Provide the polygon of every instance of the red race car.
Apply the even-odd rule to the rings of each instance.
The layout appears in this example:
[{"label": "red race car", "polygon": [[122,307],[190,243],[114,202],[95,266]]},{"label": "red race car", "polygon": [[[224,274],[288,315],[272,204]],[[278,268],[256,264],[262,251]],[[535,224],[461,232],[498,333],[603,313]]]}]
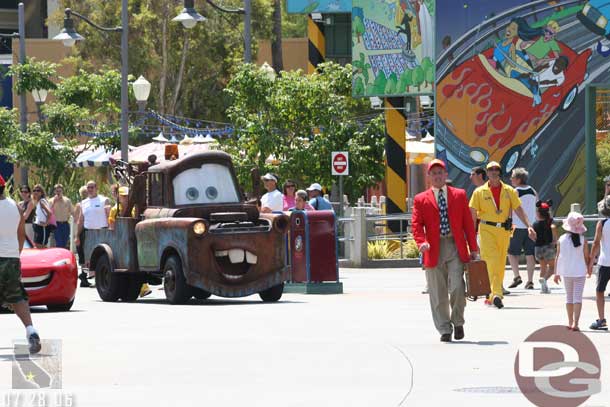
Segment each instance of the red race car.
[{"label": "red race car", "polygon": [[20,257],[21,263],[22,282],[29,296],[30,306],[45,305],[49,311],[70,311],[74,301],[77,285],[77,265],[74,255],[68,250],[60,248],[36,249],[27,238]]}]

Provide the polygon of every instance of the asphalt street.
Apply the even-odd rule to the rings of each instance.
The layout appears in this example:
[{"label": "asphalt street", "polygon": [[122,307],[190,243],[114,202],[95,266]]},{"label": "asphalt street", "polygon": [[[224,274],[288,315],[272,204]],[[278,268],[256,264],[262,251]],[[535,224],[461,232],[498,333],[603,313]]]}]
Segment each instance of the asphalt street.
[{"label": "asphalt street", "polygon": [[[512,371],[518,347],[529,334],[544,326],[565,324],[563,288],[553,285],[552,295],[518,289],[505,299],[506,308],[499,310],[486,306],[480,301],[468,303],[466,313],[466,339],[448,344],[441,343],[432,323],[427,295],[422,294],[424,275],[418,269],[369,270],[341,269],[345,294],[324,296],[289,294],[276,304],[263,304],[257,296],[228,300],[215,297],[181,306],[167,305],[162,291],[155,289],[151,296],[133,303],[102,303],[94,289],[79,289],[73,310],[68,313],[51,313],[40,307],[33,316],[43,339],[62,340],[62,389],[48,392],[74,398],[72,406],[373,406],[377,407],[462,405],[469,406],[530,406],[518,388]],[[0,314],[0,400],[36,390],[11,390],[11,365],[12,341],[23,337],[24,331],[13,314]],[[610,406],[610,333],[586,332],[601,354],[603,392],[592,397],[585,406]],[[594,320],[593,281],[587,282],[581,326],[586,327]]]}]

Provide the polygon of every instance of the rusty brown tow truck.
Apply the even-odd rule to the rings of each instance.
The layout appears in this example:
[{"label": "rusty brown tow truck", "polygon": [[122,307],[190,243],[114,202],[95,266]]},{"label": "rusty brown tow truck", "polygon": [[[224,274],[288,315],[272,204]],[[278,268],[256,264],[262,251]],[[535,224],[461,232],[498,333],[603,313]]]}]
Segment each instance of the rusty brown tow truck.
[{"label": "rusty brown tow truck", "polygon": [[130,185],[129,204],[116,219],[115,230],[87,230],[84,242],[85,264],[95,272],[95,280],[98,293],[103,301],[136,301],[142,283],[163,284],[167,301],[173,304],[185,303],[192,297],[205,300],[212,294],[223,297],[241,297],[258,293],[264,302],[278,301],[283,293],[284,283],[288,278],[285,237],[289,224],[288,217],[282,214],[260,214],[254,204],[247,203],[239,188],[230,156],[221,151],[209,151],[155,165],[140,173],[131,172],[128,181]]}]

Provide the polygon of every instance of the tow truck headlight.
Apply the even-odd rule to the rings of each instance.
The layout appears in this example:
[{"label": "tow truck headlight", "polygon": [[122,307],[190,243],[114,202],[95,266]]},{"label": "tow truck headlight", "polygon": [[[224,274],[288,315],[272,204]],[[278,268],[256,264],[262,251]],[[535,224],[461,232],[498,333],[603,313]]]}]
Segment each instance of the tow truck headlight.
[{"label": "tow truck headlight", "polygon": [[596,23],[596,25],[600,27],[601,28],[605,29],[608,23],[608,21],[606,17],[602,15],[602,16],[599,17]]},{"label": "tow truck headlight", "polygon": [[197,222],[193,224],[193,231],[196,235],[200,236],[204,234],[207,230],[206,224],[204,222],[200,221]]},{"label": "tow truck headlight", "polygon": [[582,13],[584,14],[582,15],[587,15],[591,7],[591,6],[588,2],[583,8]]}]

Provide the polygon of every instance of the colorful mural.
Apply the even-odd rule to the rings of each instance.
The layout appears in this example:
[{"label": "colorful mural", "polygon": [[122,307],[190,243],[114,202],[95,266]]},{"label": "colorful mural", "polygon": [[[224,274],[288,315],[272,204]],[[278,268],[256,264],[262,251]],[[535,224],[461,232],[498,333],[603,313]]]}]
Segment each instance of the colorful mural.
[{"label": "colorful mural", "polygon": [[521,0],[497,0],[493,2],[477,2],[477,8],[451,0],[437,0],[437,36],[436,137],[437,155],[448,161],[452,180],[462,187],[471,188],[468,176],[472,167],[484,165],[491,160],[500,162],[506,173],[517,167],[525,167],[530,173],[530,182],[544,199],[552,199],[563,212],[571,202],[584,202],[584,176],[584,161],[576,161],[584,142],[584,86],[592,81],[607,82],[610,78],[610,61],[596,51],[601,38],[580,21],[584,5],[575,2],[570,6],[552,7],[556,2],[539,1],[534,3]]},{"label": "colorful mural", "polygon": [[432,94],[434,83],[434,32],[435,0],[353,0],[352,17],[352,63],[354,71],[352,92],[355,97],[386,96],[400,96],[410,94]]},{"label": "colorful mural", "polygon": [[308,14],[313,12],[328,13],[350,13],[352,8],[352,0],[287,0],[287,12],[297,14]]}]

